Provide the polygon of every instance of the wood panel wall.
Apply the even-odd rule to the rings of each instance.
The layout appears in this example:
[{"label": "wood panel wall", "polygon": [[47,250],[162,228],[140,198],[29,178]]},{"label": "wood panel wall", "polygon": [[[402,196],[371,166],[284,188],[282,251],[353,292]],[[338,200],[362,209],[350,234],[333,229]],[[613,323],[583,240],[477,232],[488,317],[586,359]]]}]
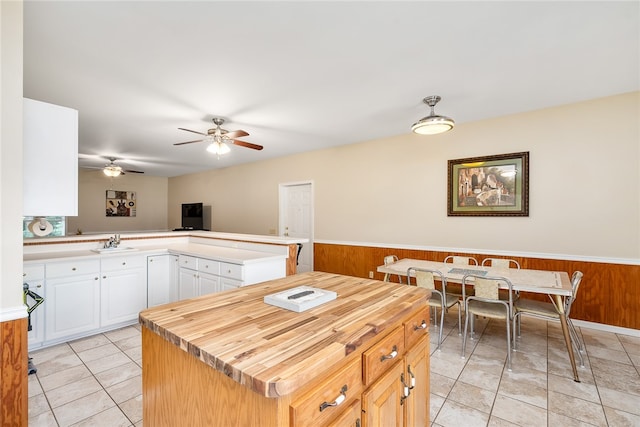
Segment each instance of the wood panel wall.
[{"label": "wood panel wall", "polygon": [[28,419],[28,375],[27,370],[28,364],[27,341],[27,318],[14,320],[0,323],[0,426],[26,426]]},{"label": "wood panel wall", "polygon": [[[640,265],[631,265],[537,258],[513,257],[525,269],[565,271],[570,275],[577,270],[582,271],[584,276],[580,286],[577,299],[572,306],[571,318],[632,329],[640,329]],[[384,275],[376,272],[377,266],[382,265],[384,256],[396,254],[400,259],[407,258],[441,261],[448,255],[460,255],[473,256],[480,262],[486,257],[502,258],[506,257],[485,253],[460,253],[345,245],[314,243],[314,270],[342,274],[365,278],[369,277],[369,272],[373,270],[375,279],[382,280]]]}]

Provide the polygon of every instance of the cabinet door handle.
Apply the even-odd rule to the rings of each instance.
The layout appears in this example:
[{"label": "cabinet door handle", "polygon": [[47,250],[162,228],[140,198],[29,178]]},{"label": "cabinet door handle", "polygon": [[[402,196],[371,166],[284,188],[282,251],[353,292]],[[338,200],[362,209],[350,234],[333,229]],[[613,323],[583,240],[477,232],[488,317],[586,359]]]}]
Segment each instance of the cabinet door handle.
[{"label": "cabinet door handle", "polygon": [[384,355],[380,357],[380,360],[383,361],[393,359],[398,355],[397,348],[398,347],[394,345],[392,348],[392,352],[387,355]]},{"label": "cabinet door handle", "polygon": [[410,390],[414,389],[416,382],[416,378],[412,371],[411,372],[411,367],[409,364],[407,367],[407,371],[410,377],[410,383],[409,388]]},{"label": "cabinet door handle", "polygon": [[43,286],[40,284],[39,284],[35,287],[40,288]]},{"label": "cabinet door handle", "polygon": [[106,276],[106,275],[101,278],[105,279],[108,278]]},{"label": "cabinet door handle", "polygon": [[125,264],[126,266],[126,262],[122,262],[123,267]]},{"label": "cabinet door handle", "polygon": [[410,388],[405,382],[404,374],[405,373],[401,374],[400,380],[403,386],[403,394],[400,399],[401,405],[404,404],[405,399],[410,396]]},{"label": "cabinet door handle", "polygon": [[414,326],[414,331],[425,329],[427,328],[427,324],[425,320],[422,320],[422,323],[418,326]]},{"label": "cabinet door handle", "polygon": [[330,403],[326,402],[326,401],[321,404],[319,409],[320,411],[321,412],[328,407],[334,407],[339,405],[345,401],[346,397],[347,386],[346,384],[341,387],[339,396],[336,397],[334,401]]},{"label": "cabinet door handle", "polygon": [[95,277],[94,280],[99,280],[99,277]]},{"label": "cabinet door handle", "polygon": [[72,271],[76,271],[76,267],[74,267],[73,266]]}]

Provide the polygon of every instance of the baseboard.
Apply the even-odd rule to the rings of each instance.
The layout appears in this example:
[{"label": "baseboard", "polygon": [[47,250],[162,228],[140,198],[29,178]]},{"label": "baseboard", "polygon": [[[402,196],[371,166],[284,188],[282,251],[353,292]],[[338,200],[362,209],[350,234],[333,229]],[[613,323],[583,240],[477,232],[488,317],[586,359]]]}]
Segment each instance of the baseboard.
[{"label": "baseboard", "polygon": [[598,323],[572,319],[573,324],[578,327],[591,329],[614,333],[623,335],[627,335],[640,338],[640,330],[609,325]]}]

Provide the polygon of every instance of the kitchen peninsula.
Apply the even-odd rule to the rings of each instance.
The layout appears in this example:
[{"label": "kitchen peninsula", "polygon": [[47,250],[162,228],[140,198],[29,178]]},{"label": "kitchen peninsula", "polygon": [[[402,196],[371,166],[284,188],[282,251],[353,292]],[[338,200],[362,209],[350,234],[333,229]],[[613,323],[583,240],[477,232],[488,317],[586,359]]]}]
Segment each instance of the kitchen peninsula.
[{"label": "kitchen peninsula", "polygon": [[[143,407],[145,424],[157,426],[189,425],[194,426],[218,426],[241,425],[283,426],[355,425],[361,417],[363,426],[401,425],[427,425],[429,418],[429,379],[428,290],[329,273],[309,272],[274,280],[226,292],[173,303],[145,310],[140,313],[143,344]],[[337,292],[337,299],[299,313],[264,303],[263,297],[300,286],[307,286]]]},{"label": "kitchen peninsula", "polygon": [[[25,240],[23,251],[23,282],[27,284],[30,291],[44,298],[44,303],[31,314],[31,326],[28,338],[30,350],[114,329],[137,322],[139,312],[149,307],[250,285],[296,273],[295,257],[298,245],[307,240],[273,236],[262,236],[196,231],[185,232],[132,233],[117,235],[85,235]],[[110,240],[118,245],[104,244]]]}]

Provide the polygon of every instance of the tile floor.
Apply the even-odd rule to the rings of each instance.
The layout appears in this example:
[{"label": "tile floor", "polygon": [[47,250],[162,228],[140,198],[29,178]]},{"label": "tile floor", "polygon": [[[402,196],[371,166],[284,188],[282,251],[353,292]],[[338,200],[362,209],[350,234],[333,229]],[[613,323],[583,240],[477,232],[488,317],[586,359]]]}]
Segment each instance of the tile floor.
[{"label": "tile floor", "polygon": [[[585,367],[578,370],[582,383],[574,383],[559,324],[527,317],[523,319],[519,350],[512,355],[512,371],[506,370],[506,346],[503,322],[478,320],[476,340],[467,341],[467,358],[460,358],[461,338],[457,333],[457,315],[453,309],[446,317],[444,342],[440,351],[436,350],[437,330],[432,326],[431,383],[431,426],[550,426],[640,426],[640,338],[583,328],[578,329],[586,344]],[[29,426],[142,426],[141,362],[140,331],[135,325],[30,353],[39,372],[29,377]]]}]

